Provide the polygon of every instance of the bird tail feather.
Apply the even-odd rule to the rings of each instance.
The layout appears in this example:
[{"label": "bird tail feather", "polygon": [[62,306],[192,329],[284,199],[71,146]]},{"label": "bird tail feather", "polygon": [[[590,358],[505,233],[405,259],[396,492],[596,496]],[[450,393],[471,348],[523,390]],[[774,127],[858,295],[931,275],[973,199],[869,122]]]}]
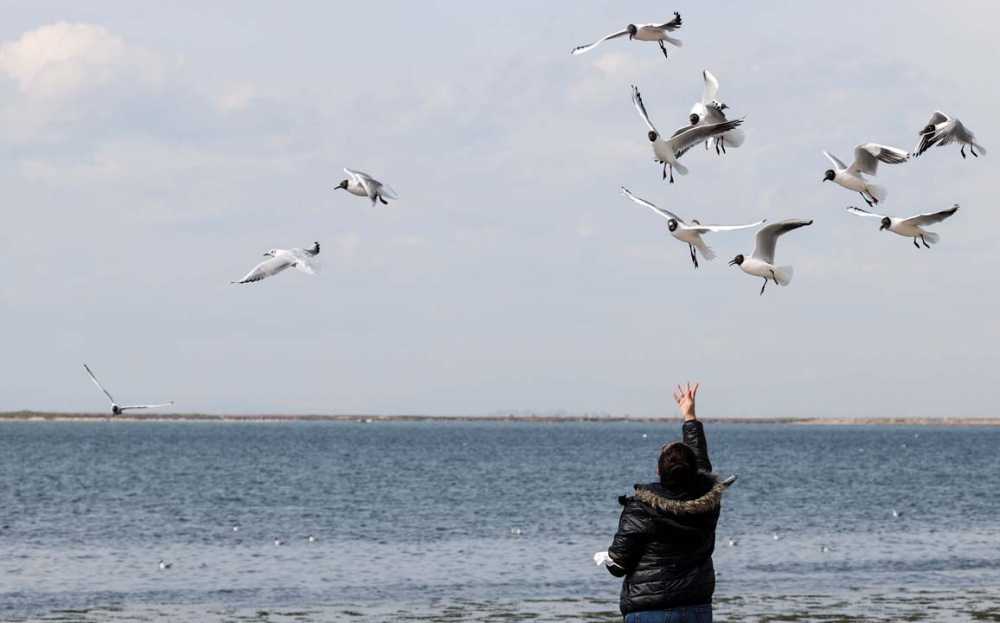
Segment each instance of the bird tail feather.
[{"label": "bird tail feather", "polygon": [[869,183],[867,187],[868,192],[880,202],[884,201],[887,197],[887,190],[882,186],[877,184]]},{"label": "bird tail feather", "polygon": [[398,200],[398,197],[395,191],[390,187],[388,185],[382,184],[379,190],[379,193],[382,197],[395,200]]},{"label": "bird tail feather", "polygon": [[683,47],[683,42],[679,39],[672,37],[668,35],[663,35],[663,40],[677,47]]},{"label": "bird tail feather", "polygon": [[790,284],[793,274],[793,267],[789,265],[776,267],[774,273],[777,283],[782,286],[786,286]]},{"label": "bird tail feather", "polygon": [[744,132],[738,128],[725,132],[722,136],[726,147],[737,148],[741,146],[745,139]]},{"label": "bird tail feather", "polygon": [[987,154],[987,150],[983,147],[977,143],[973,142],[972,144],[975,148],[979,155],[984,156]]},{"label": "bird tail feather", "polygon": [[703,258],[708,261],[713,261],[716,257],[714,250],[702,241],[695,245],[701,254]]},{"label": "bird tail feather", "polygon": [[683,165],[679,163],[673,165],[674,170],[675,170],[681,175],[687,175],[688,173],[688,169]]},{"label": "bird tail feather", "polygon": [[939,242],[939,235],[935,233],[930,232],[926,232],[921,235],[923,240],[930,244],[935,244]]}]

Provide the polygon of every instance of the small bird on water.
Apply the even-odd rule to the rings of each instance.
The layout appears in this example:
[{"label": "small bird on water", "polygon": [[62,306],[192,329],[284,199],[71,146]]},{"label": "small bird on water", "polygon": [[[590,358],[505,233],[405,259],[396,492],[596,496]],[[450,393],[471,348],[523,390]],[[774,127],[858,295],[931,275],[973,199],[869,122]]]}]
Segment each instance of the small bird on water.
[{"label": "small bird on water", "polygon": [[728,546],[733,547],[737,546],[739,542],[735,539],[731,538],[728,541]]},{"label": "small bird on water", "polygon": [[276,538],[275,538],[274,542],[275,546],[280,546],[284,545],[285,542],[283,540]]},{"label": "small bird on water", "polygon": [[166,563],[164,560],[160,559],[158,565],[161,570],[165,570],[170,568],[172,567],[172,563]]}]

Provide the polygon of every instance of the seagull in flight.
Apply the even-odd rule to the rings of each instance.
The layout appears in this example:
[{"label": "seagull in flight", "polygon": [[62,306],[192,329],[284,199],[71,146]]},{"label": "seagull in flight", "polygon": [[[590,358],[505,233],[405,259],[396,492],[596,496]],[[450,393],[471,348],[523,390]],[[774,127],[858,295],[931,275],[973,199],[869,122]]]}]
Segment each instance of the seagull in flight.
[{"label": "seagull in flight", "polygon": [[[729,121],[723,111],[729,106],[716,100],[719,86],[718,81],[710,71],[704,69],[703,74],[704,86],[701,101],[694,105],[689,115],[690,126],[701,126]],[[714,143],[717,154],[726,152],[726,147],[735,148],[741,146],[745,138],[742,129],[733,129],[714,137]],[[706,149],[710,143],[706,141]]]},{"label": "seagull in flight", "polygon": [[628,35],[630,40],[647,41],[657,41],[665,58],[669,57],[664,42],[668,42],[677,47],[682,47],[682,41],[666,34],[681,27],[681,15],[676,11],[670,21],[660,24],[629,24],[625,29],[610,34],[591,44],[576,47],[572,51],[573,55],[583,54],[595,48],[605,41]]},{"label": "seagull in flight", "polygon": [[738,230],[754,227],[763,224],[763,220],[751,224],[730,226],[722,225],[702,225],[696,220],[692,220],[692,224],[688,224],[682,219],[671,212],[660,208],[649,202],[634,195],[622,186],[621,194],[632,201],[653,211],[661,217],[668,219],[667,223],[670,234],[680,241],[689,244],[690,256],[695,268],[698,268],[697,251],[701,251],[702,256],[707,260],[712,261],[716,256],[713,250],[705,244],[702,238],[702,234],[712,232]]},{"label": "seagull in flight", "polygon": [[921,226],[938,223],[943,221],[957,212],[960,206],[956,203],[952,208],[934,213],[920,214],[906,218],[884,216],[854,207],[848,207],[847,211],[857,216],[879,218],[881,222],[880,231],[887,230],[896,234],[913,239],[913,245],[919,249],[918,237],[926,248],[930,248],[928,242],[932,244],[939,242],[939,235],[925,230]]},{"label": "seagull in flight", "polygon": [[860,193],[870,208],[887,197],[886,188],[868,181],[862,174],[875,176],[878,163],[898,164],[908,161],[909,154],[904,150],[875,143],[863,143],[854,147],[854,160],[849,167],[834,156],[824,150],[823,154],[834,164],[834,169],[830,169],[825,172],[823,181],[832,181],[846,188]]},{"label": "seagull in flight", "polygon": [[320,269],[319,261],[315,258],[320,252],[320,245],[317,241],[312,246],[306,249],[294,248],[290,250],[272,249],[263,255],[272,258],[262,262],[256,266],[244,277],[240,280],[232,283],[249,283],[259,281],[277,274],[291,266],[310,275],[315,275]]},{"label": "seagull in flight", "polygon": [[632,85],[632,101],[643,120],[649,129],[648,136],[652,146],[655,161],[663,164],[663,179],[667,179],[667,167],[670,166],[670,183],[674,183],[673,172],[675,168],[682,175],[688,174],[688,169],[679,163],[679,158],[685,154],[694,145],[731,130],[742,124],[742,119],[716,123],[709,123],[699,126],[687,126],[680,128],[668,139],[664,140],[651,122],[645,108],[638,89]]},{"label": "seagull in flight", "polygon": [[913,155],[918,156],[934,145],[943,146],[958,142],[961,146],[960,154],[966,159],[965,148],[969,147],[972,155],[978,158],[980,154],[985,156],[987,152],[985,148],[975,142],[975,135],[963,125],[960,120],[951,117],[939,111],[935,111],[924,128],[918,134],[920,138]]},{"label": "seagull in flight", "polygon": [[144,405],[135,405],[119,406],[114,400],[108,391],[100,384],[87,365],[88,364],[84,364],[85,369],[93,382],[107,397],[111,404],[112,415],[116,416],[120,415],[127,410],[144,409],[164,407],[175,404],[172,402],[162,404]]},{"label": "seagull in flight", "polygon": [[749,259],[741,254],[729,262],[729,266],[738,265],[745,273],[764,278],[764,283],[759,294],[763,294],[769,279],[782,286],[786,286],[790,283],[793,273],[793,266],[774,266],[774,258],[777,239],[789,231],[812,224],[813,220],[791,219],[766,225],[757,231],[755,247]]},{"label": "seagull in flight", "polygon": [[369,198],[373,207],[376,205],[376,201],[381,201],[384,205],[388,205],[386,198],[398,201],[398,197],[392,188],[376,180],[367,174],[356,170],[345,168],[344,172],[348,174],[350,179],[341,181],[335,189],[342,189],[346,190],[350,193],[359,196],[365,196]]}]

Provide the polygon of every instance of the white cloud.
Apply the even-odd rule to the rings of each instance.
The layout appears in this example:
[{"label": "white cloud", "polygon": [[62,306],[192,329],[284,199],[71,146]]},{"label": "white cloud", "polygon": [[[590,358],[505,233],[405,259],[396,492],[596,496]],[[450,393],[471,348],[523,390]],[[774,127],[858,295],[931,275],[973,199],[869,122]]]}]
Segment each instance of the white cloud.
[{"label": "white cloud", "polygon": [[181,59],[162,56],[141,47],[128,45],[122,38],[97,25],[71,23],[63,21],[25,32],[19,40],[5,43],[0,49],[0,71],[14,80],[21,92],[49,97],[71,93],[91,87],[104,85],[119,77],[126,76],[152,86],[161,85],[172,72],[179,68]]}]

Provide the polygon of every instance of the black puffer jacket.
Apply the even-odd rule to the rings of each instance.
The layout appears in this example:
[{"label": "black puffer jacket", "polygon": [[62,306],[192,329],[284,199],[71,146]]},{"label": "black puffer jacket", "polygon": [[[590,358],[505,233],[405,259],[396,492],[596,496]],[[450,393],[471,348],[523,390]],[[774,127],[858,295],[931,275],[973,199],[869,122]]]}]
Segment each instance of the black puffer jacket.
[{"label": "black puffer jacket", "polygon": [[693,448],[698,458],[700,475],[690,489],[675,491],[664,488],[658,483],[635,486],[636,495],[619,499],[624,506],[613,544],[607,551],[615,564],[608,566],[609,572],[618,577],[624,577],[620,600],[621,614],[711,603],[715,585],[715,577],[712,559],[715,543],[715,530],[720,512],[722,495],[726,488],[712,473],[703,428],[699,421],[690,421],[683,424],[684,442]]}]

